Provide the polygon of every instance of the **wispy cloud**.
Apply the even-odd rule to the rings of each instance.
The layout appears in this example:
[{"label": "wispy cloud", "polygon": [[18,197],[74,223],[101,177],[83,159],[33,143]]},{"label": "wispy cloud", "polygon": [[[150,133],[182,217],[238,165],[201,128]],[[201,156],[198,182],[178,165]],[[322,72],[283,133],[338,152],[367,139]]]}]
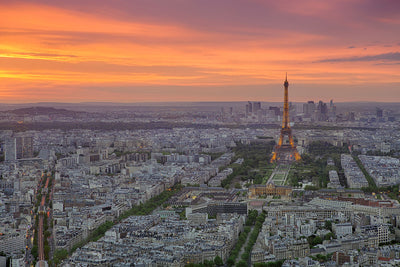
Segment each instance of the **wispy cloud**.
[{"label": "wispy cloud", "polygon": [[377,63],[373,65],[384,65],[388,66],[395,65],[400,65],[400,62],[394,63],[388,63],[384,62],[386,63]]},{"label": "wispy cloud", "polygon": [[381,54],[364,56],[358,57],[351,57],[335,58],[325,59],[317,61],[318,62],[350,62],[369,61],[400,61],[400,52],[394,52],[390,53],[385,53]]}]

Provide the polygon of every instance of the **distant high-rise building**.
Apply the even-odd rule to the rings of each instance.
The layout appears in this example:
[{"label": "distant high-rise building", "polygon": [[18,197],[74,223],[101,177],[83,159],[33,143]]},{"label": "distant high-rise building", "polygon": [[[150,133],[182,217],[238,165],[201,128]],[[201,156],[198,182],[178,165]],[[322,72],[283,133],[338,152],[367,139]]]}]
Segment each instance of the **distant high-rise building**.
[{"label": "distant high-rise building", "polygon": [[14,161],[17,159],[16,152],[16,140],[14,137],[10,137],[5,140],[4,147],[4,157],[5,161]]},{"label": "distant high-rise building", "polygon": [[261,102],[254,102],[248,101],[248,103],[246,105],[246,116],[253,116],[253,117],[258,115],[259,111],[261,111]]},{"label": "distant high-rise building", "polygon": [[376,108],[376,117],[378,118],[382,118],[383,116],[383,110],[380,108]]},{"label": "distant high-rise building", "polygon": [[336,119],[336,107],[333,102],[333,100],[330,100],[330,103],[328,113],[328,117],[329,121],[335,121]]},{"label": "distant high-rise building", "polygon": [[256,114],[260,109],[261,111],[261,102],[253,102],[253,113],[254,113]]},{"label": "distant high-rise building", "polygon": [[296,114],[296,105],[295,105],[291,102],[289,102],[289,112],[290,118],[293,122],[295,120]]},{"label": "distant high-rise building", "polygon": [[319,101],[317,108],[317,120],[320,121],[326,121],[328,118],[328,109],[327,104],[322,101]]},{"label": "distant high-rise building", "polygon": [[310,117],[314,114],[315,110],[315,105],[314,101],[308,101],[307,103],[303,104],[303,112],[306,117]]},{"label": "distant high-rise building", "polygon": [[16,153],[17,159],[28,158],[32,158],[33,156],[33,138],[30,136],[17,136],[16,139]]},{"label": "distant high-rise building", "polygon": [[30,158],[34,157],[33,156],[33,138],[30,136],[18,135],[9,138],[5,140],[4,148],[5,160],[8,161],[13,161],[17,159]]},{"label": "distant high-rise building", "polygon": [[246,103],[246,115],[247,115],[253,112],[253,109],[252,104],[249,100],[247,105]]},{"label": "distant high-rise building", "polygon": [[327,114],[328,108],[327,109],[327,104],[322,101],[319,101],[317,108],[318,111],[323,114]]},{"label": "distant high-rise building", "polygon": [[269,110],[273,111],[275,116],[279,116],[281,114],[280,109],[279,107],[269,107]]}]

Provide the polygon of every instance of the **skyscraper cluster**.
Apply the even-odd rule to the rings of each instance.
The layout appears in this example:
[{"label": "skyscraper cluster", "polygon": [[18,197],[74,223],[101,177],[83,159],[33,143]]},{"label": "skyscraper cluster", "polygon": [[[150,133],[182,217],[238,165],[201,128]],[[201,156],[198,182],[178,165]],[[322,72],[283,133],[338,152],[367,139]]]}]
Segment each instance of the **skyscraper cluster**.
[{"label": "skyscraper cluster", "polygon": [[246,105],[246,116],[252,115],[254,115],[252,114],[257,115],[258,111],[262,110],[261,109],[261,102],[252,102],[248,101],[248,103]]},{"label": "skyscraper cluster", "polygon": [[305,118],[311,121],[335,121],[336,117],[336,107],[333,102],[333,100],[330,101],[329,105],[320,100],[317,105],[314,101],[308,101],[307,103],[303,104],[303,110],[304,118]]}]

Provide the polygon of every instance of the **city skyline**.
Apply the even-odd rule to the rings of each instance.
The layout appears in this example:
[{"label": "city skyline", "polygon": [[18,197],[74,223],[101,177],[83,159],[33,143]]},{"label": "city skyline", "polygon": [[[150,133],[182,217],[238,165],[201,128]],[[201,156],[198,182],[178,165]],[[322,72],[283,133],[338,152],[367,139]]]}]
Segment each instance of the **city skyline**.
[{"label": "city skyline", "polygon": [[0,89],[1,103],[48,102],[123,102],[240,101],[251,99],[270,102],[281,102],[283,94],[281,84],[286,71],[291,85],[291,101],[304,102],[310,99],[334,100],[338,102],[359,101],[400,102],[400,77],[397,70],[400,63],[400,38],[395,34],[400,28],[400,2],[392,0],[380,1],[303,1],[301,6],[294,1],[167,1],[67,1],[10,1],[1,4],[0,17],[2,41],[0,45]]}]

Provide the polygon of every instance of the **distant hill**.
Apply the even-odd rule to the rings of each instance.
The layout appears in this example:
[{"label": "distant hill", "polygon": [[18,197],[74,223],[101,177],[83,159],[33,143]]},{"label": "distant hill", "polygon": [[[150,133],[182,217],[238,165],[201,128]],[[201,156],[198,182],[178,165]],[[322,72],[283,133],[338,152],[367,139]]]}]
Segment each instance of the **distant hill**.
[{"label": "distant hill", "polygon": [[21,108],[13,110],[6,111],[4,112],[10,113],[21,116],[26,115],[54,115],[72,117],[86,113],[87,112],[78,111],[74,111],[63,109],[58,109],[50,107],[30,107],[28,108]]}]

